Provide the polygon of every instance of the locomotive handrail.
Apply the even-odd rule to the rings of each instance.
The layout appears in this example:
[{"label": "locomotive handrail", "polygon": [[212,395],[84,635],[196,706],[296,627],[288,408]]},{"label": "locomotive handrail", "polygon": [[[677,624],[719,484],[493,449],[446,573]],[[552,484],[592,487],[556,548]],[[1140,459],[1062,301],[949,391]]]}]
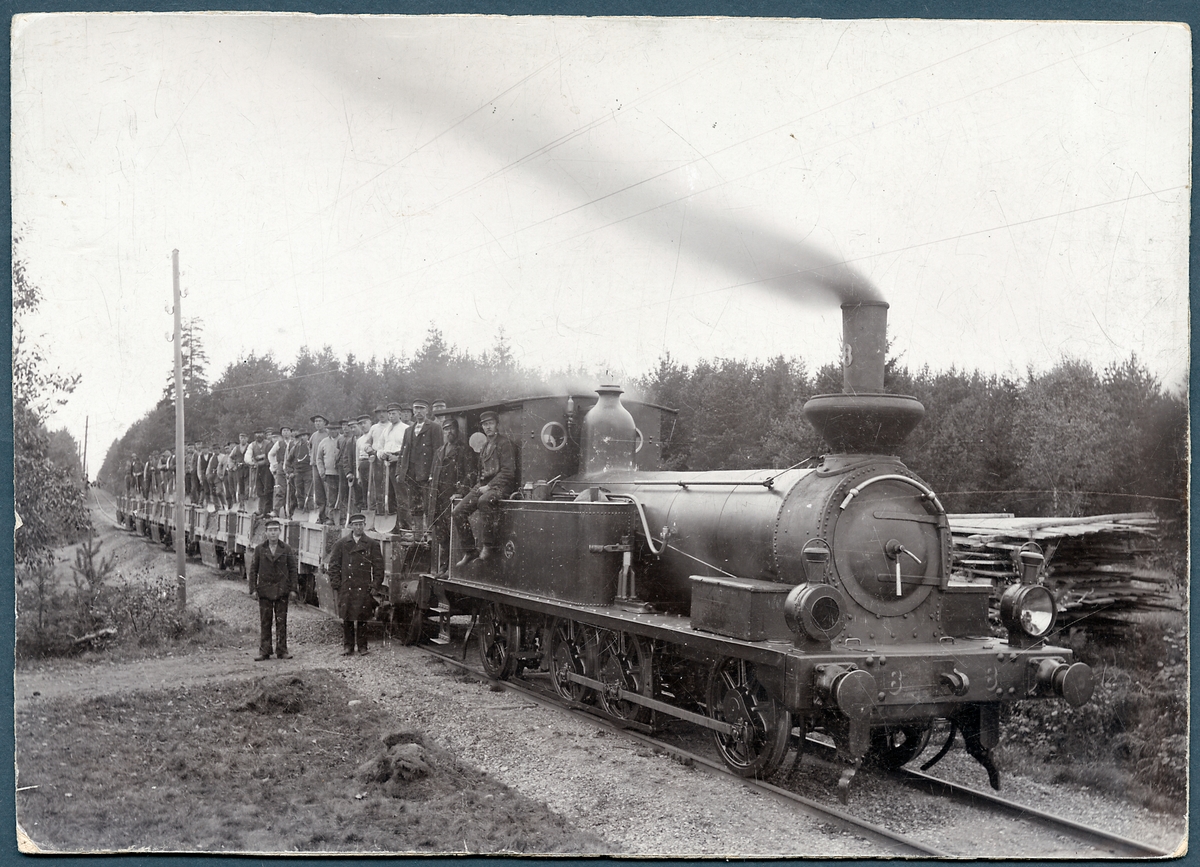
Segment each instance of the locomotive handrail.
[{"label": "locomotive handrail", "polygon": [[612,498],[624,498],[633,503],[640,517],[643,530],[649,548],[652,554],[657,555],[661,554],[666,547],[665,537],[660,547],[655,549],[653,536],[651,535],[643,506],[637,498],[633,494],[615,493],[609,493]]},{"label": "locomotive handrail", "polygon": [[668,480],[642,480],[620,481],[605,481],[605,485],[616,484],[624,484],[642,486],[677,486],[685,489],[694,486],[741,486],[745,485],[765,487],[769,489],[773,488],[775,476],[764,480],[752,481],[702,481]]},{"label": "locomotive handrail", "polygon": [[840,510],[844,510],[853,498],[865,488],[874,483],[889,480],[905,482],[918,489],[922,494],[924,499],[933,503],[939,513],[944,515],[946,511],[932,490],[916,480],[910,477],[898,474],[885,474],[870,478],[849,491],[839,507]]}]

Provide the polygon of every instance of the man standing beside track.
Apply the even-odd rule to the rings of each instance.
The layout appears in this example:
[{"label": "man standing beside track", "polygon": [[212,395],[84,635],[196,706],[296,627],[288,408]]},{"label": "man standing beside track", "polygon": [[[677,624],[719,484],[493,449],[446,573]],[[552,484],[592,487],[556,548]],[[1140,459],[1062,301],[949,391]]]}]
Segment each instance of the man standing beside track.
[{"label": "man standing beside track", "polygon": [[359,654],[364,656],[368,651],[368,645],[366,621],[371,618],[377,606],[376,596],[382,589],[384,563],[380,543],[365,535],[365,515],[357,513],[349,517],[351,532],[337,541],[330,551],[328,569],[330,586],[336,594],[338,615],[343,619],[343,655],[352,655],[357,647]]},{"label": "man standing beside track", "polygon": [[250,594],[258,598],[260,610],[260,649],[255,661],[263,661],[270,658],[272,651],[272,619],[276,630],[275,653],[279,659],[291,659],[287,644],[287,614],[289,594],[296,588],[298,574],[297,559],[291,548],[280,540],[281,522],[273,517],[267,520],[265,527],[265,540],[253,550],[248,572]]}]

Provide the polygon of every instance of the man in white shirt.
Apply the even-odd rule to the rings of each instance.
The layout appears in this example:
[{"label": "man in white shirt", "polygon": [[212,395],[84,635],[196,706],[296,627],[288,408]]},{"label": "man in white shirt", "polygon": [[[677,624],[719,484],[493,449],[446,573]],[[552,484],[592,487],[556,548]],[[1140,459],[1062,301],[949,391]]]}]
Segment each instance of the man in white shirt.
[{"label": "man in white shirt", "polygon": [[408,426],[401,421],[402,404],[390,402],[387,406],[389,423],[385,432],[383,449],[379,453],[386,469],[387,489],[385,495],[387,499],[387,514],[397,514],[400,526],[407,528],[411,522],[408,512],[406,490],[402,473],[401,460],[405,436]]},{"label": "man in white shirt", "polygon": [[370,441],[368,451],[370,458],[370,465],[368,477],[368,507],[380,514],[384,514],[384,493],[386,482],[386,474],[380,454],[384,449],[386,432],[389,425],[387,408],[381,405],[374,410],[376,421],[369,429]]}]

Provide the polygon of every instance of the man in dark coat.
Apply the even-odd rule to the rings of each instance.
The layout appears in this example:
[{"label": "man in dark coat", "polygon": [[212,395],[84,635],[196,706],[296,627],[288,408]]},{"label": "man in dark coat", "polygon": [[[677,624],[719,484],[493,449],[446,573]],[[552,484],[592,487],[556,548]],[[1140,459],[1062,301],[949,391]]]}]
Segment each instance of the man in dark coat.
[{"label": "man in dark coat", "polygon": [[482,429],[487,439],[479,454],[479,483],[455,507],[452,514],[463,548],[463,558],[456,564],[460,569],[477,557],[474,535],[468,519],[477,509],[483,513],[483,548],[478,554],[479,560],[488,560],[496,555],[500,501],[509,496],[516,487],[516,453],[514,444],[506,437],[498,432],[498,415],[487,410],[480,415]]},{"label": "man in dark coat", "polygon": [[287,644],[287,621],[288,597],[297,585],[297,558],[291,548],[280,540],[281,523],[272,517],[265,524],[265,540],[253,550],[248,571],[250,593],[258,597],[260,610],[260,648],[256,662],[268,659],[272,652],[272,620],[274,620],[276,632],[275,651],[279,659],[291,659]]},{"label": "man in dark coat", "polygon": [[330,552],[328,570],[330,585],[337,595],[338,615],[343,618],[344,641],[343,655],[353,655],[356,645],[360,655],[369,652],[365,621],[371,618],[377,605],[376,596],[381,591],[384,571],[384,562],[380,543],[365,535],[365,515],[357,513],[350,516],[350,533],[337,541]]},{"label": "man in dark coat", "polygon": [[468,448],[460,443],[457,422],[451,418],[443,418],[441,422],[443,444],[436,451],[432,461],[427,510],[427,521],[432,528],[434,537],[438,545],[437,569],[444,572],[449,556],[451,519],[450,515],[451,497],[466,490],[468,467]]},{"label": "man in dark coat", "polygon": [[429,484],[434,455],[440,446],[442,440],[440,426],[428,420],[429,403],[424,400],[417,400],[413,402],[415,421],[405,432],[402,462],[411,514],[415,517],[424,514],[429,492]]}]

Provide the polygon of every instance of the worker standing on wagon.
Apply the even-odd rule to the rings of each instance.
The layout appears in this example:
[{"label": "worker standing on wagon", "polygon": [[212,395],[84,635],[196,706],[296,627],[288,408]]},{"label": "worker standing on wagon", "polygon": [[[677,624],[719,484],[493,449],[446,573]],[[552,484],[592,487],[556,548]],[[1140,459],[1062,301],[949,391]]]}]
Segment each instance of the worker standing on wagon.
[{"label": "worker standing on wagon", "polygon": [[337,596],[337,613],[343,620],[343,656],[353,655],[356,648],[360,655],[368,653],[367,621],[371,618],[378,604],[376,598],[382,588],[384,564],[380,543],[365,534],[365,514],[357,513],[349,517],[351,532],[337,541],[330,552],[328,570],[330,585]]},{"label": "worker standing on wagon", "polygon": [[475,539],[468,519],[476,510],[481,510],[484,518],[483,529],[483,547],[478,553],[478,559],[485,561],[495,556],[499,529],[500,501],[511,494],[516,484],[516,452],[512,441],[498,432],[498,417],[495,412],[485,411],[480,415],[481,426],[487,439],[479,454],[479,484],[473,488],[453,510],[453,517],[463,548],[463,556],[456,565],[461,569],[477,557]]},{"label": "worker standing on wagon", "polygon": [[384,436],[384,447],[379,453],[386,476],[385,503],[387,514],[398,514],[398,524],[402,527],[410,526],[406,500],[406,489],[404,488],[401,461],[407,426],[401,420],[402,406],[398,403],[389,403],[387,407],[389,423]]},{"label": "worker standing on wagon", "polygon": [[426,515],[437,544],[436,568],[438,572],[445,572],[449,560],[451,517],[451,498],[456,494],[465,491],[467,482],[468,456],[467,448],[460,443],[457,422],[451,418],[442,418],[441,425],[443,443],[433,457]]},{"label": "worker standing on wagon", "polygon": [[297,559],[291,548],[280,539],[281,523],[277,518],[269,518],[265,525],[265,540],[254,548],[248,571],[250,593],[258,598],[260,610],[260,648],[256,661],[268,660],[272,653],[272,620],[275,626],[275,654],[280,659],[291,659],[287,644],[287,615],[289,594],[296,588],[298,574]]},{"label": "worker standing on wagon", "polygon": [[424,400],[415,400],[412,404],[415,420],[405,433],[404,452],[407,460],[402,461],[405,471],[405,485],[412,516],[420,520],[425,528],[429,523],[423,519],[429,493],[429,482],[434,455],[442,443],[441,428],[427,419],[429,404]]},{"label": "worker standing on wagon", "polygon": [[331,514],[339,507],[338,496],[339,483],[337,465],[339,453],[337,432],[339,426],[335,423],[322,432],[326,434],[319,442],[313,456],[314,468],[320,479],[321,488],[318,492],[318,503],[319,507],[318,522],[329,524],[335,523]]}]

